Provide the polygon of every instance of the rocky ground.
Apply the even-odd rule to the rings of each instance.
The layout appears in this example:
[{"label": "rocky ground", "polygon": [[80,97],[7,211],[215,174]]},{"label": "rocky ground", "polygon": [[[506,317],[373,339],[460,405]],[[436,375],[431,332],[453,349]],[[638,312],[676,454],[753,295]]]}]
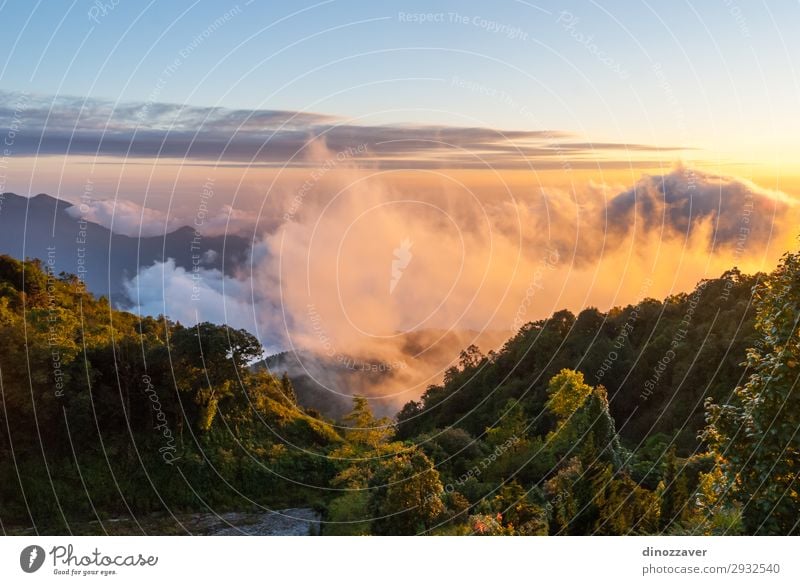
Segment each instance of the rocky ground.
[{"label": "rocky ground", "polygon": [[214,528],[206,534],[217,535],[269,535],[292,536],[318,535],[320,527],[320,515],[310,508],[293,508],[264,514],[224,514],[219,518],[228,526]]},{"label": "rocky ground", "polygon": [[189,513],[155,515],[133,518],[116,518],[76,523],[71,523],[69,531],[59,530],[49,530],[45,527],[29,528],[14,528],[8,527],[3,531],[8,535],[31,535],[35,534],[82,535],[247,535],[297,536],[319,535],[321,518],[319,513],[310,508],[291,508],[269,512]]}]

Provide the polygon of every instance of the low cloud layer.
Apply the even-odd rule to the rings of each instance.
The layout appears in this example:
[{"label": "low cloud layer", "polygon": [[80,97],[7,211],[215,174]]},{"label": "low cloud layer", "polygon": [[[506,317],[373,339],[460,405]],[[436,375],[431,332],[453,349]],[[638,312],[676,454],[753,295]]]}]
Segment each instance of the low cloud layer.
[{"label": "low cloud layer", "polygon": [[[209,271],[202,274],[203,300],[200,317],[254,330],[269,347],[288,349],[309,356],[308,375],[320,376],[318,363],[359,361],[379,366],[403,362],[409,367],[393,370],[376,384],[368,378],[349,377],[345,389],[335,381],[319,380],[334,394],[362,392],[374,396],[377,409],[387,411],[421,394],[429,384],[437,383],[464,347],[474,342],[485,351],[495,348],[523,324],[566,307],[576,311],[592,305],[603,309],[690,289],[699,279],[716,277],[735,264],[747,271],[771,268],[778,256],[792,245],[799,207],[785,194],[764,190],[749,182],[680,167],[663,176],[643,176],[633,187],[610,193],[607,186],[591,184],[574,191],[551,189],[523,201],[510,196],[486,202],[455,184],[411,197],[394,189],[390,176],[365,177],[340,170],[330,197],[283,201],[293,211],[279,228],[265,235],[234,280]],[[167,263],[142,272],[130,289],[163,291],[167,301],[153,297],[139,303],[143,312],[164,312],[178,319],[197,308],[180,300],[187,297],[192,275]]]},{"label": "low cloud layer", "polygon": [[670,235],[691,238],[701,225],[708,224],[712,229],[709,247],[730,247],[744,237],[761,247],[775,235],[776,222],[782,222],[791,209],[796,208],[796,202],[783,193],[766,190],[744,180],[701,172],[681,166],[668,175],[644,177],[631,189],[615,196],[605,208],[608,230],[613,236],[623,237],[635,229],[645,232],[662,231]]},{"label": "low cloud layer", "polygon": [[227,277],[220,270],[204,268],[200,265],[190,270],[177,266],[174,260],[169,259],[165,262],[157,262],[143,269],[132,279],[125,283],[126,295],[134,305],[132,311],[144,315],[166,315],[172,320],[191,325],[206,321],[228,325],[237,329],[254,330],[256,321],[253,317],[254,304],[249,301],[250,289],[246,280]]},{"label": "low cloud layer", "polygon": [[204,236],[215,236],[229,234],[235,234],[245,236],[252,235],[257,222],[254,214],[234,208],[228,204],[222,205],[217,212],[205,211],[200,216],[196,212],[194,217],[178,215],[169,215],[164,212],[137,204],[124,198],[114,200],[98,200],[84,201],[67,208],[66,212],[72,217],[101,225],[116,233],[133,237],[160,236],[185,226],[198,230]]},{"label": "low cloud layer", "polygon": [[66,210],[69,215],[76,219],[80,219],[101,225],[116,233],[133,237],[143,237],[163,235],[185,225],[179,218],[169,218],[165,213],[145,207],[124,199],[117,200],[101,200],[85,201],[77,205],[73,205]]},{"label": "low cloud layer", "polygon": [[605,256],[627,246],[635,253],[650,252],[649,242],[681,242],[685,252],[708,254],[716,252],[723,257],[746,256],[745,249],[751,254],[765,249],[775,242],[784,243],[787,230],[793,230],[798,211],[798,202],[784,193],[764,189],[746,180],[702,171],[679,165],[666,175],[644,175],[632,188],[612,194],[606,186],[589,185],[579,192],[568,193],[552,191],[523,207],[526,219],[537,227],[527,241],[533,246],[545,233],[550,244],[572,263],[578,266],[596,262]]}]

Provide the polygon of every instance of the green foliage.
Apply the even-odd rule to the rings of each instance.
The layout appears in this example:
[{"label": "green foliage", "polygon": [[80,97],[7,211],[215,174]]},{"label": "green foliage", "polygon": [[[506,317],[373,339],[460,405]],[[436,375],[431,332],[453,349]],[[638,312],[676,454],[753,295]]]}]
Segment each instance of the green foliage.
[{"label": "green foliage", "polygon": [[[500,351],[484,356],[473,346],[462,352],[459,367],[449,369],[441,385],[430,386],[418,401],[409,402],[398,414],[397,438],[419,444],[435,462],[447,491],[456,491],[470,506],[447,523],[448,533],[512,534],[505,517],[491,504],[502,486],[515,482],[535,505],[544,505],[550,534],[712,534],[748,532],[787,533],[797,529],[798,505],[797,473],[800,407],[792,390],[800,362],[797,321],[800,310],[800,259],[789,254],[774,275],[758,288],[757,310],[750,301],[752,290],[764,275],[746,276],[735,268],[714,280],[702,281],[692,293],[672,295],[663,301],[644,299],[638,305],[612,309],[606,315],[591,307],[576,315],[562,310],[548,318],[525,325]],[[462,430],[462,442],[457,449],[445,449],[436,437]],[[704,436],[714,451],[705,454],[697,437],[705,424],[702,402],[708,398],[708,428]],[[728,399],[738,380],[750,374],[749,382]],[[745,364],[740,362],[748,347],[753,347]]]},{"label": "green foliage", "polygon": [[[654,491],[643,488],[632,480],[623,462],[630,458],[620,444],[610,412],[605,390],[602,386],[590,387],[576,371],[562,369],[550,382],[546,408],[552,415],[547,422],[534,423],[527,415],[520,400],[510,399],[480,439],[474,439],[464,430],[431,431],[416,439],[437,460],[447,492],[458,494],[458,506],[445,497],[451,516],[446,533],[470,533],[491,535],[580,534],[595,532],[602,534],[644,533],[657,528],[659,501]],[[454,526],[463,524],[460,532]]]},{"label": "green foliage", "polygon": [[659,502],[656,494],[638,485],[624,472],[615,472],[610,464],[585,463],[579,458],[574,458],[544,485],[551,511],[550,526],[551,534],[598,535],[643,534],[653,533],[658,528]]},{"label": "green foliage", "polygon": [[353,398],[353,410],[343,418],[347,428],[344,433],[346,441],[331,454],[340,462],[340,471],[333,480],[333,485],[349,490],[331,503],[330,517],[334,524],[325,532],[329,534],[344,534],[365,533],[367,525],[373,534],[415,534],[432,528],[434,521],[446,511],[442,499],[443,487],[431,461],[421,449],[390,441],[393,430],[391,421],[374,417],[365,398],[357,396]]},{"label": "green foliage", "polygon": [[291,404],[297,405],[297,397],[294,388],[293,384],[288,375],[285,371],[281,378],[281,390],[283,394],[286,398]]},{"label": "green foliage", "polygon": [[[787,254],[775,272],[757,286],[754,307],[749,296],[762,275],[747,277],[735,269],[699,285],[694,292],[608,311],[556,312],[551,318],[525,325],[500,351],[483,355],[475,346],[468,347],[440,385],[430,386],[418,401],[408,402],[394,421],[373,416],[366,398],[356,396],[340,432],[318,414],[298,406],[292,380],[250,366],[264,354],[257,340],[245,331],[204,323],[189,327],[162,318],[144,318],[111,308],[107,300],[88,295],[74,276],[49,274],[38,261],[21,262],[0,255],[0,426],[11,430],[0,434],[0,517],[5,522],[61,532],[75,519],[180,509],[243,509],[254,503],[275,507],[319,502],[319,487],[332,487],[323,495],[328,534],[779,534],[796,533],[800,508],[797,481],[800,456],[800,399],[795,387],[800,371],[800,255]],[[698,433],[711,450],[702,453]]]},{"label": "green foliage", "polygon": [[438,474],[431,461],[421,450],[413,449],[386,460],[373,477],[370,484],[371,490],[369,504],[369,511],[372,516],[371,533],[381,535],[411,535],[429,531],[438,517],[444,512],[444,505],[442,501],[443,487]]},{"label": "green foliage", "polygon": [[582,406],[592,391],[592,387],[584,383],[583,373],[572,370],[564,369],[551,379],[548,385],[548,392],[549,398],[546,405],[548,409],[556,415],[560,421],[564,421],[574,414],[577,409]]},{"label": "green foliage", "polygon": [[370,520],[368,514],[369,494],[363,490],[353,490],[333,499],[328,507],[328,512],[324,528],[324,535],[352,536],[365,535],[370,534]]},{"label": "green foliage", "polygon": [[589,387],[583,400],[576,406],[567,419],[557,421],[555,428],[547,435],[550,448],[556,455],[567,456],[577,453],[587,460],[596,460],[611,463],[616,469],[622,465],[622,450],[609,409],[605,387],[599,386],[595,388]]},{"label": "green foliage", "polygon": [[718,488],[732,508],[740,508],[746,533],[797,534],[800,514],[800,490],[798,484],[800,453],[800,395],[797,391],[797,381],[800,374],[800,337],[797,332],[800,315],[800,254],[785,254],[777,269],[756,289],[755,301],[757,312],[755,327],[760,337],[754,347],[748,351],[746,364],[751,372],[746,384],[736,387],[728,402],[707,401],[708,425],[703,435],[719,458],[721,474],[717,479],[722,485]]},{"label": "green foliage", "polygon": [[[436,430],[457,426],[477,438],[501,416],[509,400],[517,400],[537,428],[530,429],[534,437],[552,429],[553,419],[577,406],[588,387],[605,386],[610,402],[609,409],[614,421],[626,421],[618,428],[622,441],[634,447],[658,433],[672,437],[680,454],[689,454],[700,447],[696,434],[705,424],[702,401],[709,396],[718,401],[727,397],[746,371],[740,360],[757,339],[754,328],[755,311],[750,301],[752,288],[764,275],[744,275],[734,268],[717,279],[702,281],[693,293],[673,295],[661,301],[650,299],[603,313],[591,307],[576,315],[562,310],[545,319],[526,324],[499,351],[482,357],[475,347],[463,353],[459,367],[447,372],[443,384],[430,386],[419,399],[406,404],[397,416],[399,440],[408,440]],[[567,367],[576,370],[576,377],[566,385],[563,397],[548,386],[551,380]],[[673,352],[665,369],[659,366],[668,350]],[[718,368],[706,367],[713,362]],[[685,319],[691,313],[688,327]],[[549,416],[538,416],[546,410]],[[552,408],[545,407],[552,399]]]},{"label": "green foliage", "polygon": [[503,484],[491,501],[491,509],[494,514],[494,518],[503,528],[503,534],[510,535],[532,536],[548,534],[548,523],[547,514],[544,508],[530,501],[528,492],[516,481]]},{"label": "green foliage", "polygon": [[688,521],[693,510],[693,503],[690,499],[687,474],[685,468],[679,465],[674,446],[667,451],[663,481],[659,485],[660,501],[660,526],[663,530],[673,524],[681,524]]},{"label": "green foliage", "polygon": [[306,504],[318,497],[314,486],[328,485],[337,470],[326,455],[343,441],[331,424],[305,414],[290,398],[286,384],[265,372],[254,372],[250,365],[263,351],[250,333],[204,322],[190,328],[163,318],[144,318],[111,308],[106,299],[90,296],[74,276],[50,274],[37,261],[22,262],[0,255],[0,372],[4,398],[0,407],[0,426],[10,432],[0,433],[0,516],[5,524],[36,526],[37,530],[63,532],[69,523],[94,517],[95,511],[103,517],[185,509],[248,509],[253,502],[269,507]]},{"label": "green foliage", "polygon": [[356,450],[373,450],[386,443],[394,433],[392,421],[388,418],[376,419],[371,412],[367,398],[360,396],[353,396],[354,407],[352,411],[344,417],[344,423],[347,428],[345,435],[348,441]]}]

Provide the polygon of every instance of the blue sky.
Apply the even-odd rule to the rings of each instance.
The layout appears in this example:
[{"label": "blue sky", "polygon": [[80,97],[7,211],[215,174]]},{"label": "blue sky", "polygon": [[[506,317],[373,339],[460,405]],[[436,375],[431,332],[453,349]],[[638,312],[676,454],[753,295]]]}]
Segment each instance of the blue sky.
[{"label": "blue sky", "polygon": [[[743,3],[720,1],[691,3],[619,2],[370,2],[166,2],[30,2],[11,0],[0,4],[4,33],[0,38],[0,86],[3,90],[99,98],[123,102],[155,101],[203,106],[314,111],[356,118],[361,123],[429,123],[530,130],[553,129],[575,132],[595,140],[697,146],[709,150],[711,155],[767,158],[795,151],[799,118],[793,114],[800,95],[796,66],[800,45],[795,29],[800,19],[800,6],[797,2]],[[423,14],[428,22],[408,22]],[[227,12],[229,20],[214,25]]]}]

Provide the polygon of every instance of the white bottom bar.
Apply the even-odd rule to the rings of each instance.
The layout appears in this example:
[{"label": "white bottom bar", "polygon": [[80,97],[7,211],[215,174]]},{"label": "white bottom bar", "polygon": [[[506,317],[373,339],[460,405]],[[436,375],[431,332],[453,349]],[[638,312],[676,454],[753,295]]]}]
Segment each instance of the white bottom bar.
[{"label": "white bottom bar", "polygon": [[[174,580],[203,583],[240,583],[255,578],[267,583],[324,583],[328,585],[425,584],[434,583],[482,584],[512,578],[524,583],[558,582],[585,582],[644,583],[799,583],[797,540],[785,537],[378,537],[7,537],[0,539],[0,583],[59,582],[168,583]],[[28,574],[21,567],[31,563],[31,546],[41,547],[46,555],[40,569]],[[145,566],[124,566],[128,563],[141,563]]]}]

